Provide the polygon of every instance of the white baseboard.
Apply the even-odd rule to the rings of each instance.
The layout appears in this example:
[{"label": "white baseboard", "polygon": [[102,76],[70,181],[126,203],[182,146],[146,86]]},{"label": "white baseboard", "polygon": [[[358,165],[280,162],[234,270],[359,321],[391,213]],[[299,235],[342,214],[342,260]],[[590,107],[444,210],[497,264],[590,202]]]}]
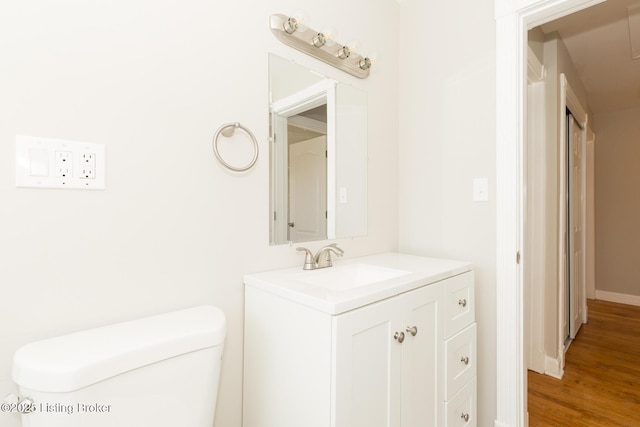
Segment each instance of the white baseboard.
[{"label": "white baseboard", "polygon": [[596,290],[595,293],[596,300],[602,300],[612,302],[637,306],[640,306],[640,296],[636,295],[630,295],[618,293]]},{"label": "white baseboard", "polygon": [[563,370],[560,365],[560,361],[558,359],[552,358],[548,356],[545,356],[545,374],[558,379],[562,379],[563,374]]}]

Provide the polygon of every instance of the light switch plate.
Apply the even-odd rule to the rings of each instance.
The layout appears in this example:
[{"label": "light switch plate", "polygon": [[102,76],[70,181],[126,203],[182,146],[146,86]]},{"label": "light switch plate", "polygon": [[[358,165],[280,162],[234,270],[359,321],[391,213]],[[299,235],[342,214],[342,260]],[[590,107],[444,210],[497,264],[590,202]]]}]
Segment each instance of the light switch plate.
[{"label": "light switch plate", "polygon": [[339,203],[340,203],[344,204],[348,202],[348,191],[346,187],[340,187],[339,190]]},{"label": "light switch plate", "polygon": [[488,178],[484,177],[480,178],[473,178],[473,201],[479,202],[480,201],[488,201]]},{"label": "light switch plate", "polygon": [[[46,188],[85,189],[96,190],[105,188],[105,145],[101,144],[36,137],[20,135],[16,135],[16,186],[23,188]],[[87,165],[90,165],[90,173],[87,175]]]}]

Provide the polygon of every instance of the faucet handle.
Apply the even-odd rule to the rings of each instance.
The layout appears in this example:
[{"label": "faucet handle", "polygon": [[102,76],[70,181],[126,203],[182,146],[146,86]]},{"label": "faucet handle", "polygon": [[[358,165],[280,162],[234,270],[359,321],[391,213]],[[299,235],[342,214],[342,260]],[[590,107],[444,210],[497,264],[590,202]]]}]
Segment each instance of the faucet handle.
[{"label": "faucet handle", "polygon": [[333,252],[338,256],[343,256],[344,252],[342,249],[337,246],[337,243],[333,243],[329,245],[327,245],[334,248]]},{"label": "faucet handle", "polygon": [[296,250],[299,251],[304,251],[305,253],[305,258],[303,268],[305,270],[310,270],[315,269],[316,265],[313,259],[313,255],[309,249],[302,247],[297,247]]}]

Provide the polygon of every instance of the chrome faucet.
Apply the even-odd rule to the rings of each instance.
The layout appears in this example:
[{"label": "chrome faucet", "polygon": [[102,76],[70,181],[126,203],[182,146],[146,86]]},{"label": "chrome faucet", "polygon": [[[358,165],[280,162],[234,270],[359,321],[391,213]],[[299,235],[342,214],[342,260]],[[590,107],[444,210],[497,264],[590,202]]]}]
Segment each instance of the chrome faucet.
[{"label": "chrome faucet", "polygon": [[297,251],[305,251],[305,259],[303,267],[304,270],[312,270],[321,268],[332,267],[331,252],[338,256],[343,256],[344,251],[334,243],[319,249],[314,257],[308,248],[300,247],[296,248]]}]

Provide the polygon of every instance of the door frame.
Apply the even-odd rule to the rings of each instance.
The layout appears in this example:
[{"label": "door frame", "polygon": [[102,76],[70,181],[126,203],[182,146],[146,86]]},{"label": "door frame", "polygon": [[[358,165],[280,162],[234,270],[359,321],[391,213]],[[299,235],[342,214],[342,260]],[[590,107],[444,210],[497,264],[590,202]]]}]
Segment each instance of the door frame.
[{"label": "door frame", "polygon": [[[271,201],[270,205],[273,210],[271,218],[270,234],[271,242],[282,243],[289,242],[288,236],[288,150],[287,127],[289,118],[299,113],[323,104],[327,104],[327,190],[327,210],[331,209],[330,202],[335,199],[335,152],[335,113],[334,109],[336,94],[336,81],[329,79],[325,79],[307,87],[291,95],[277,101],[272,102],[270,107],[271,125],[275,136],[271,142],[273,147],[271,157]],[[335,213],[329,213],[327,235],[335,234]]]},{"label": "door frame", "polygon": [[[569,233],[567,221],[568,204],[568,184],[567,180],[568,166],[567,150],[568,144],[566,110],[570,111],[576,123],[581,130],[580,145],[585,141],[588,118],[586,111],[572,88],[564,73],[560,75],[560,97],[559,120],[560,125],[559,138],[560,153],[559,160],[560,171],[559,176],[559,186],[560,190],[559,201],[558,264],[558,319],[557,366],[558,372],[550,374],[562,379],[564,368],[565,340],[566,336],[565,327],[571,324],[567,317],[566,302],[567,289],[569,285],[567,281],[567,269],[572,260],[571,255],[568,251],[568,245]],[[583,304],[583,313],[585,313],[586,299]],[[584,258],[581,263],[581,268],[584,269]],[[580,272],[584,278],[584,271]],[[583,289],[582,296],[586,295]],[[583,204],[581,211],[585,210]],[[568,321],[568,325],[563,322]]]},{"label": "door frame", "polygon": [[523,153],[526,119],[527,66],[526,61],[528,30],[542,24],[602,2],[604,0],[495,0],[496,34],[496,113],[496,272],[496,417],[495,427],[518,427],[527,425],[527,409],[526,400],[527,386],[524,354],[523,287],[522,267],[520,260],[523,238],[523,200],[524,190],[523,167],[524,157]]},{"label": "door frame", "polygon": [[546,356],[544,343],[545,327],[545,316],[546,238],[546,220],[545,216],[546,206],[546,145],[545,90],[547,71],[529,47],[527,57],[528,71],[527,80],[527,136],[525,143],[527,161],[525,165],[526,182],[525,231],[525,245],[523,249],[523,259],[524,297],[527,302],[524,306],[526,311],[525,332],[526,367],[539,373],[545,373],[545,364]]}]

